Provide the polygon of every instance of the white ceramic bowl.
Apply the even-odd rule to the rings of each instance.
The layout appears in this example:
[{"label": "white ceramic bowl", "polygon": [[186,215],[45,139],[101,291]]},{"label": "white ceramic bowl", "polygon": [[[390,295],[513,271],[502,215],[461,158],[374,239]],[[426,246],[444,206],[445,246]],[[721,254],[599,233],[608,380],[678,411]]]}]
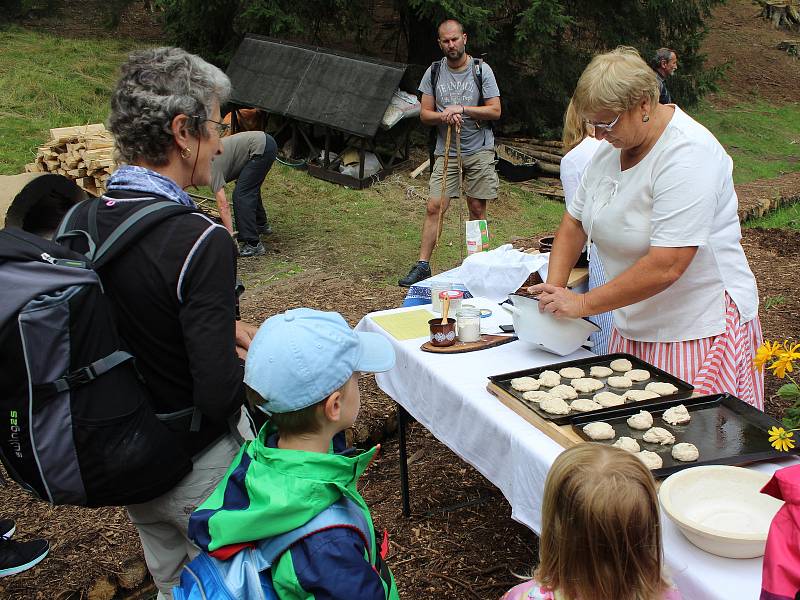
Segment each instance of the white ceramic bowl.
[{"label": "white ceramic bowl", "polygon": [[739,467],[710,465],[690,468],[675,473],[662,482],[659,492],[659,496],[663,510],[693,544],[710,553],[728,558],[755,558],[764,554],[768,531],[773,517],[784,503],[759,491],[771,478],[768,474]]},{"label": "white ceramic bowl", "polygon": [[510,295],[514,306],[503,305],[512,313],[515,334],[521,341],[559,355],[564,356],[572,353],[586,343],[590,334],[600,330],[597,326],[585,319],[563,318],[557,318],[549,313],[543,313],[539,311],[538,300],[526,296]]}]

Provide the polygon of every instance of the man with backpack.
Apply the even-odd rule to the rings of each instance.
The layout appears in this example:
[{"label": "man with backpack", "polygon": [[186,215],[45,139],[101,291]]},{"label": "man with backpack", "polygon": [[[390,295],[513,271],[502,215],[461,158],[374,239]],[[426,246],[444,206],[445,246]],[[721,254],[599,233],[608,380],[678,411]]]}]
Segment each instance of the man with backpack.
[{"label": "man with backpack", "polygon": [[500,92],[492,69],[480,59],[474,58],[466,53],[467,36],[461,23],[453,19],[447,19],[438,26],[438,42],[445,58],[435,62],[426,70],[419,87],[422,96],[420,117],[423,124],[437,128],[435,162],[430,180],[429,198],[423,228],[419,259],[406,276],[397,283],[405,288],[431,276],[429,261],[436,241],[440,214],[447,210],[451,198],[460,197],[456,141],[450,143],[446,190],[442,189],[443,184],[444,158],[448,127],[452,127],[452,135],[460,135],[460,147],[463,160],[463,173],[470,220],[486,219],[486,201],[497,198],[498,178],[495,168],[494,139],[491,123],[501,117]]}]

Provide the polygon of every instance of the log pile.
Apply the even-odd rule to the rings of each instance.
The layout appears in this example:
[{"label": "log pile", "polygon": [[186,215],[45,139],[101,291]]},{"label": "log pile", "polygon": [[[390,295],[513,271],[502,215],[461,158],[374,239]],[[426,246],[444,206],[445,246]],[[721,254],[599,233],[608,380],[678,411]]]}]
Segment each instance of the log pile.
[{"label": "log pile", "polygon": [[26,172],[47,172],[60,174],[75,181],[77,185],[93,196],[99,196],[104,193],[106,181],[116,167],[113,156],[114,142],[112,134],[106,130],[103,124],[92,124],[83,126],[56,128],[50,130],[50,140],[38,148],[35,162],[25,165]]},{"label": "log pile", "polygon": [[560,161],[564,154],[563,146],[562,142],[553,140],[541,140],[534,138],[498,138],[496,143],[503,143],[522,151],[527,155],[539,161],[540,168],[545,177],[553,177],[558,178],[560,174]]},{"label": "log pile", "polygon": [[783,28],[790,29],[800,27],[800,3],[796,0],[758,0],[762,7],[762,16],[771,21],[775,28]]}]

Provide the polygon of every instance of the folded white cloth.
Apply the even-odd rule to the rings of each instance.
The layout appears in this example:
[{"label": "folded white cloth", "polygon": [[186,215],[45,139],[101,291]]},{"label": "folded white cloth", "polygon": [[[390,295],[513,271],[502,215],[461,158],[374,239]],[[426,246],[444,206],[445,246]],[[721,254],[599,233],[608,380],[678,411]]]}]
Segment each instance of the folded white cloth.
[{"label": "folded white cloth", "polygon": [[460,269],[460,279],[472,295],[487,298],[499,302],[518,289],[531,274],[547,264],[549,254],[527,254],[513,248],[511,244],[506,244],[490,251],[475,253],[466,258]]}]

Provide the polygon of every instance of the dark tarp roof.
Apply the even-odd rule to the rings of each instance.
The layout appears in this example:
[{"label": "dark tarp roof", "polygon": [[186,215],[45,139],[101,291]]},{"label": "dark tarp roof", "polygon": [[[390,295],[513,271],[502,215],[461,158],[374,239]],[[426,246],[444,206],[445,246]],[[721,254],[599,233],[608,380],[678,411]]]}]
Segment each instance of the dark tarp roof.
[{"label": "dark tarp roof", "polygon": [[237,104],[262,108],[267,111],[314,124],[323,124],[342,131],[369,138],[373,137],[406,69],[404,64],[388,62],[321,48],[285,42],[251,34],[246,37],[238,48],[227,70],[233,86],[231,101]]}]

